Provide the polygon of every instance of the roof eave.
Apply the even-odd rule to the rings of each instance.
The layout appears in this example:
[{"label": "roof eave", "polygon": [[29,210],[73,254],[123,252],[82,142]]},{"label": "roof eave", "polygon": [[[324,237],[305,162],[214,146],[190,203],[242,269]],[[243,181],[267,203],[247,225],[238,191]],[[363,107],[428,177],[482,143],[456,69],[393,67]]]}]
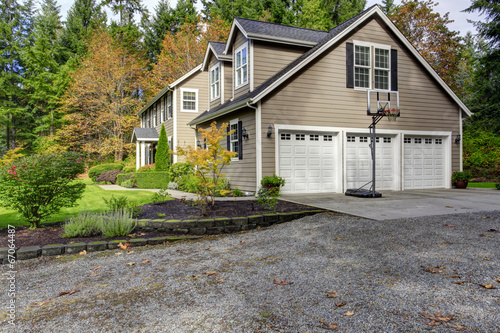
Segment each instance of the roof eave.
[{"label": "roof eave", "polygon": [[274,36],[272,36],[257,34],[248,33],[248,38],[251,39],[257,40],[266,41],[276,42],[284,44],[300,46],[313,47],[317,45],[318,44],[317,42],[313,42],[300,40],[285,38]]},{"label": "roof eave", "polygon": [[231,41],[233,38],[233,36],[235,33],[236,28],[238,28],[247,39],[248,37],[246,32],[243,28],[239,23],[238,20],[237,16],[233,21],[233,25],[232,26],[229,34],[224,52],[224,55],[227,55],[230,50]]},{"label": "roof eave", "polygon": [[223,108],[220,110],[214,113],[198,119],[195,119],[187,124],[191,126],[199,124],[210,120],[221,116],[229,113],[233,111],[241,108],[245,106],[251,99],[246,99],[232,106],[227,108]]}]

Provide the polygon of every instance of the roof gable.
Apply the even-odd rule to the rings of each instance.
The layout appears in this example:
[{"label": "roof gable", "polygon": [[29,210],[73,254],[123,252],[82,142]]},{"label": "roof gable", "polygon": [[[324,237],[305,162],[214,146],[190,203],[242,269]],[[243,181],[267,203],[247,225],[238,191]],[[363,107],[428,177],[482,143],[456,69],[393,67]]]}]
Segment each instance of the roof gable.
[{"label": "roof gable", "polygon": [[209,64],[210,54],[212,54],[219,60],[228,61],[232,62],[232,57],[224,54],[224,52],[226,45],[227,44],[219,42],[215,42],[211,41],[213,42],[209,42],[205,53],[204,60],[202,66],[202,71],[207,70]]},{"label": "roof gable", "polygon": [[134,141],[134,137],[139,141],[158,141],[159,137],[158,132],[153,128],[145,128],[135,127],[133,131],[131,140]]}]

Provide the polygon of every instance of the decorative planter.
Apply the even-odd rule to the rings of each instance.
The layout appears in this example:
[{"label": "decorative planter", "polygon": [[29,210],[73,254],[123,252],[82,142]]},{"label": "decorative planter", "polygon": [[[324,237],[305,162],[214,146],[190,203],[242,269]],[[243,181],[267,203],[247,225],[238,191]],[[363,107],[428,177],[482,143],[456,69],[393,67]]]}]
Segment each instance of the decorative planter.
[{"label": "decorative planter", "polygon": [[468,181],[460,180],[459,179],[456,183],[456,188],[461,189],[465,189],[467,187],[468,183]]}]

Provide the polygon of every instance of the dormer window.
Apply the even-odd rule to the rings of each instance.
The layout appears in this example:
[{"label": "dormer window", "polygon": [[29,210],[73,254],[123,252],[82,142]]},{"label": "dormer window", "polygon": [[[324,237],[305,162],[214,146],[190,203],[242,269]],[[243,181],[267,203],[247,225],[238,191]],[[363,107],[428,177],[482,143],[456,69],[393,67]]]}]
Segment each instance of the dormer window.
[{"label": "dormer window", "polygon": [[248,45],[249,44],[245,43],[236,50],[235,55],[235,83],[236,88],[244,85],[248,83]]},{"label": "dormer window", "polygon": [[220,97],[220,64],[218,63],[210,69],[210,86],[211,100],[214,100]]}]

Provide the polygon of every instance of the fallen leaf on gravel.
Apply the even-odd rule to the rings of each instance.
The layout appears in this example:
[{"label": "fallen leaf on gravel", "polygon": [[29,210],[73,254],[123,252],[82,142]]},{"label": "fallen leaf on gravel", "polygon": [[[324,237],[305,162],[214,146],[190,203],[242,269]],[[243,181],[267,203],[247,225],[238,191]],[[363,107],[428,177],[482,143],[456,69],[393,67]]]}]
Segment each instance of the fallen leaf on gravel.
[{"label": "fallen leaf on gravel", "polygon": [[354,314],[354,312],[348,311],[344,314],[347,316],[353,316]]},{"label": "fallen leaf on gravel", "polygon": [[115,255],[122,255],[122,253],[120,252],[116,252]]},{"label": "fallen leaf on gravel", "polygon": [[128,254],[132,254],[135,252],[133,251],[129,251],[125,254],[130,255]]},{"label": "fallen leaf on gravel", "polygon": [[88,253],[86,252],[88,251],[84,250],[80,252],[79,251],[79,255],[85,255]]},{"label": "fallen leaf on gravel", "polygon": [[342,238],[338,237],[334,239],[338,241],[344,239]]},{"label": "fallen leaf on gravel", "polygon": [[455,225],[451,225],[445,224],[444,227],[457,227]]},{"label": "fallen leaf on gravel", "polygon": [[466,329],[466,327],[458,324],[452,325],[454,324],[448,324],[447,327],[455,328],[455,329],[459,331],[462,330]]},{"label": "fallen leaf on gravel", "polygon": [[206,272],[205,275],[210,276],[217,275],[218,273],[218,271],[209,271],[211,272]]},{"label": "fallen leaf on gravel", "polygon": [[434,268],[428,267],[424,267],[424,270],[427,272],[429,272],[433,274],[442,273],[442,270],[439,270]]},{"label": "fallen leaf on gravel", "polygon": [[454,208],[451,206],[444,206],[447,208]]},{"label": "fallen leaf on gravel", "polygon": [[125,244],[122,244],[122,242],[119,242],[118,247],[119,248],[123,250],[128,250],[126,249],[130,248],[130,242],[126,242]]},{"label": "fallen leaf on gravel", "polygon": [[461,281],[455,281],[457,282],[452,282],[459,285],[463,284],[462,283]]},{"label": "fallen leaf on gravel", "polygon": [[482,259],[485,261],[492,261],[493,259],[485,257],[485,258]]},{"label": "fallen leaf on gravel", "polygon": [[292,284],[294,283],[290,281],[286,281],[286,279],[280,280],[278,280],[275,276],[274,278],[274,284],[279,285],[287,285]]},{"label": "fallen leaf on gravel", "polygon": [[93,270],[97,270],[103,268],[101,266],[97,266],[93,268]]},{"label": "fallen leaf on gravel", "polygon": [[453,275],[452,278],[460,278],[460,276],[458,275]]},{"label": "fallen leaf on gravel", "polygon": [[246,241],[242,240],[241,243],[246,243]]},{"label": "fallen leaf on gravel", "polygon": [[67,294],[71,295],[77,292],[79,292],[79,290],[73,290],[69,291],[66,291],[60,292],[59,296],[62,296]]},{"label": "fallen leaf on gravel", "polygon": [[88,276],[90,277],[94,277],[100,275],[100,273],[92,273]]},{"label": "fallen leaf on gravel", "polygon": [[347,304],[345,303],[341,302],[336,304],[337,307],[341,307]]},{"label": "fallen leaf on gravel", "polygon": [[223,283],[226,282],[222,279],[219,279],[215,282],[219,283]]},{"label": "fallen leaf on gravel", "polygon": [[500,233],[500,230],[493,229],[489,229],[488,232],[499,233]]},{"label": "fallen leaf on gravel", "polygon": [[336,324],[331,324],[324,321],[320,321],[322,320],[318,321],[324,326],[322,328],[331,330],[335,330],[339,328]]},{"label": "fallen leaf on gravel", "polygon": [[335,291],[328,291],[327,296],[327,298],[337,298],[338,296]]},{"label": "fallen leaf on gravel", "polygon": [[490,216],[482,216],[482,218],[486,218],[484,219],[489,218],[490,218]]},{"label": "fallen leaf on gravel", "polygon": [[431,321],[427,323],[424,319],[423,322],[430,326],[437,326],[441,325],[441,323],[450,321],[453,319],[453,315],[449,315],[443,316],[442,312],[438,310],[438,312],[433,315],[435,316],[429,315],[430,314],[423,312],[419,314],[421,315],[427,319]]},{"label": "fallen leaf on gravel", "polygon": [[141,261],[142,264],[150,262],[151,261],[147,259],[143,259],[145,260]]},{"label": "fallen leaf on gravel", "polygon": [[500,279],[498,279],[494,280],[498,283],[500,283]]},{"label": "fallen leaf on gravel", "polygon": [[125,265],[130,266],[136,265],[135,264],[135,262],[130,262]]},{"label": "fallen leaf on gravel", "polygon": [[485,288],[486,289],[496,289],[498,288],[492,285],[493,284],[489,284],[483,285],[485,284],[478,284],[481,286]]}]

